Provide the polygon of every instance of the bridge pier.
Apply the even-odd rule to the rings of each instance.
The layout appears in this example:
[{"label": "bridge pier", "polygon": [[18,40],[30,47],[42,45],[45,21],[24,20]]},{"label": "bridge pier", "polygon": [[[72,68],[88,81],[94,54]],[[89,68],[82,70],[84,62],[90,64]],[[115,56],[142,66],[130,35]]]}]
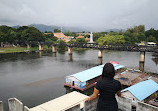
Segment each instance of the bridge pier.
[{"label": "bridge pier", "polygon": [[31,44],[27,44],[27,49],[31,48]]},{"label": "bridge pier", "polygon": [[140,57],[139,61],[141,62],[145,62],[145,52],[140,52]]},{"label": "bridge pier", "polygon": [[71,55],[72,55],[72,48],[70,47],[68,47],[68,54]]},{"label": "bridge pier", "polygon": [[102,54],[103,50],[100,49],[98,52],[98,58],[102,58]]},{"label": "bridge pier", "polygon": [[139,70],[144,71],[144,67],[145,59],[145,52],[140,52],[139,67]]},{"label": "bridge pier", "polygon": [[42,44],[39,44],[39,51],[42,51],[43,49],[43,48]]},{"label": "bridge pier", "polygon": [[55,53],[56,53],[56,46],[52,46],[52,52]]},{"label": "bridge pier", "polygon": [[3,106],[3,102],[1,101],[0,101],[0,111],[4,111],[3,108],[4,110]]}]

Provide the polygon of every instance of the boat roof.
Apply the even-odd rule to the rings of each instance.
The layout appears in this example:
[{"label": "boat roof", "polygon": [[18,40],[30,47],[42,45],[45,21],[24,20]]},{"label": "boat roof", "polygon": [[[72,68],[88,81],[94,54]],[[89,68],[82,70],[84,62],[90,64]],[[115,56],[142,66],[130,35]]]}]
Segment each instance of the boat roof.
[{"label": "boat roof", "polygon": [[151,79],[144,81],[136,84],[125,89],[120,92],[130,91],[129,92],[131,93],[140,101],[144,100],[146,98],[158,90],[158,84],[154,81]]},{"label": "boat roof", "polygon": [[[79,80],[79,81],[84,82],[99,76],[103,73],[102,72],[104,65],[98,65],[100,66],[96,66],[91,68],[84,71],[79,72],[71,75],[70,76],[66,76],[68,77],[72,76]],[[117,64],[113,64],[115,69],[115,70],[125,67],[124,65]]]}]

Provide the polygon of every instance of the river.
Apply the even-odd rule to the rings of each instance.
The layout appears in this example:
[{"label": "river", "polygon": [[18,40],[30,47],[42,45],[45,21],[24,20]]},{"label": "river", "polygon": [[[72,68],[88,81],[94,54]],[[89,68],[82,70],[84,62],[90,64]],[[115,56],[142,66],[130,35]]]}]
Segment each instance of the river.
[{"label": "river", "polygon": [[[7,100],[10,98],[15,97],[22,101],[24,104],[30,108],[58,97],[63,95],[68,91],[63,87],[64,81],[64,77],[68,75],[76,73],[97,65],[101,63],[97,56],[98,52],[98,50],[94,50],[90,49],[91,50],[79,51],[74,51],[72,56],[69,56],[67,51],[63,52],[57,52],[55,56],[51,51],[45,51],[42,53],[37,52],[23,53],[14,53],[0,54],[0,101],[3,101],[6,109]],[[140,52],[117,51],[105,50],[104,49],[102,62],[103,64],[110,61],[115,61],[120,63],[121,64],[131,68],[139,69],[139,58]],[[153,54],[149,52],[145,54],[145,71],[150,72],[158,73],[158,65],[157,60],[151,55]]]}]

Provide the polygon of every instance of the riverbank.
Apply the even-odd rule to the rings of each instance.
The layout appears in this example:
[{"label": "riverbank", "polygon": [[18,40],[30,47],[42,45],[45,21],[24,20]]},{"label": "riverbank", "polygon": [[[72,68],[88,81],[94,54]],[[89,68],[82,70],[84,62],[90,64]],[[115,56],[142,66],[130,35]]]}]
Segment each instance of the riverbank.
[{"label": "riverbank", "polygon": [[[25,47],[0,47],[0,53],[8,53],[21,52],[35,51],[39,50],[39,48],[37,47],[33,47],[29,48]],[[43,46],[43,49],[46,50],[51,49],[47,46]]]},{"label": "riverbank", "polygon": [[[33,47],[29,48],[25,47],[0,47],[0,53],[8,53],[21,52],[33,51],[37,51],[40,49],[37,47]],[[89,49],[81,48],[73,48],[74,51],[84,51]],[[51,50],[51,48],[47,46],[43,46],[43,50]],[[64,49],[64,51],[68,50],[66,49],[68,48]],[[61,50],[59,47],[58,50]]]}]

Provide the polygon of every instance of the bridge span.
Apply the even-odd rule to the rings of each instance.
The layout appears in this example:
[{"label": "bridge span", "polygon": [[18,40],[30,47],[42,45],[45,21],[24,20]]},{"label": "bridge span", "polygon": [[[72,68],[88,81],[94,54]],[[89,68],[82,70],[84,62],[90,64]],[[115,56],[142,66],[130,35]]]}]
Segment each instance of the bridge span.
[{"label": "bridge span", "polygon": [[139,65],[140,63],[140,70],[144,70],[145,54],[145,52],[153,52],[158,53],[158,48],[155,46],[138,45],[122,44],[108,44],[100,45],[96,43],[76,43],[78,42],[73,43],[69,44],[71,43],[59,43],[43,42],[37,42],[32,41],[28,42],[23,42],[23,44],[26,44],[29,49],[31,45],[38,45],[39,47],[39,51],[42,51],[43,49],[43,45],[51,46],[52,48],[52,52],[55,53],[57,52],[57,48],[55,47],[60,46],[66,46],[68,49],[68,54],[71,55],[73,54],[73,47],[82,48],[86,48],[97,49],[98,51],[98,58],[102,58],[103,56],[103,50],[112,50],[125,51],[129,51],[134,52],[132,51],[139,52],[140,52]]}]

